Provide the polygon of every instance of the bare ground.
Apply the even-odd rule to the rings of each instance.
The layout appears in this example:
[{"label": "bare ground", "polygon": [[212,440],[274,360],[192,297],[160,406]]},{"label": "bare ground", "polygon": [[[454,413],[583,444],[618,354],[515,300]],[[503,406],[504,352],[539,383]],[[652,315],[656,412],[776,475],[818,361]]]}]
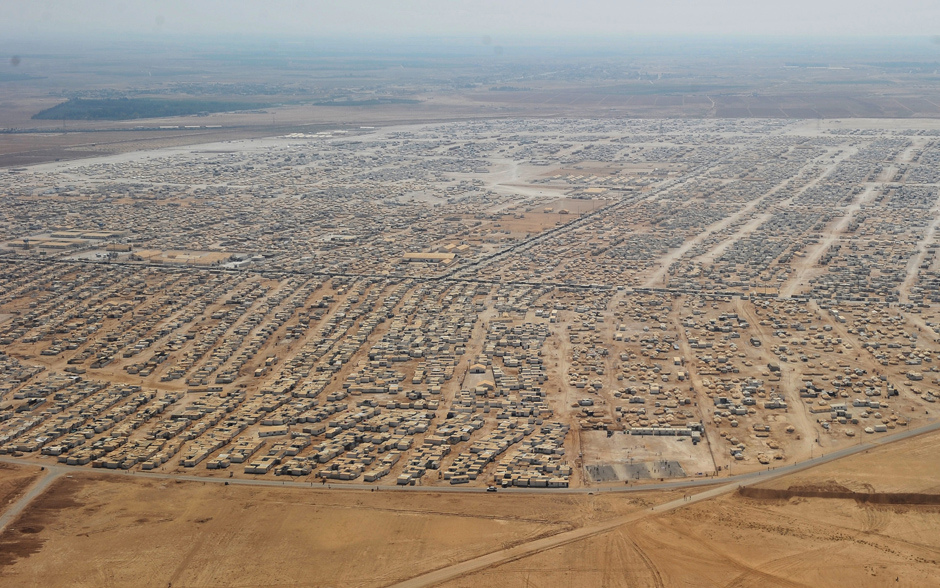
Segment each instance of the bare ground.
[{"label": "bare ground", "polygon": [[20,466],[4,463],[0,463],[0,514],[5,511],[8,506],[16,501],[39,475],[39,468],[32,466]]},{"label": "bare ground", "polygon": [[651,502],[672,498],[672,492],[651,496],[546,496],[534,501],[531,496],[374,492],[325,492],[321,490],[253,488],[184,482],[145,481],[79,476],[59,479],[0,536],[0,586],[168,586],[382,586],[443,566],[646,507]]}]

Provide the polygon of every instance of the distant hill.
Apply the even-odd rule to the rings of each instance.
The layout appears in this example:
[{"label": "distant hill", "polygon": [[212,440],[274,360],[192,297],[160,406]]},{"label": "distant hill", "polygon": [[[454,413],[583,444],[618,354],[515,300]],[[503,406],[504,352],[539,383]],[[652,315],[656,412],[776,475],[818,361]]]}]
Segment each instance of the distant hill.
[{"label": "distant hill", "polygon": [[29,80],[35,80],[44,79],[44,77],[31,75],[30,74],[12,73],[0,72],[0,82],[24,81]]}]

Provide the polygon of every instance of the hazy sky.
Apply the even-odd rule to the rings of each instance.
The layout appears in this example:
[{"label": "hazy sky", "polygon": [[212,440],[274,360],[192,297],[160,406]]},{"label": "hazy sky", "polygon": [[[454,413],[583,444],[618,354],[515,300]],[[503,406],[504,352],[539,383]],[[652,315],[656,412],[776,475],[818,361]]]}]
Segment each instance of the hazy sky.
[{"label": "hazy sky", "polygon": [[88,34],[123,32],[138,34],[282,34],[291,36],[346,35],[491,35],[494,40],[508,45],[513,37],[531,36],[601,34],[729,34],[842,36],[849,35],[940,35],[940,0],[581,0],[363,0],[0,0],[0,32],[37,38],[79,31]]}]

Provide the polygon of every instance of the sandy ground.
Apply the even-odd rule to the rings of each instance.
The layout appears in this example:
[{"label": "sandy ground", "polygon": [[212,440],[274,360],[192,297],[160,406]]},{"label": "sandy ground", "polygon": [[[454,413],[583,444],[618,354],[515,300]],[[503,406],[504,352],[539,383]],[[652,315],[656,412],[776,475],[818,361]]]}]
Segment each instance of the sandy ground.
[{"label": "sandy ground", "polygon": [[[499,563],[439,585],[443,586],[728,586],[930,586],[938,583],[940,506],[874,505],[832,498],[750,499],[733,492],[661,512],[647,507],[682,499],[682,491],[623,495],[544,495],[354,492],[246,487],[81,475],[59,478],[0,538],[0,586],[384,586],[491,553]],[[939,456],[933,451],[940,433],[933,433],[892,444],[761,485],[774,488],[846,488],[858,491],[936,493]],[[604,531],[514,559],[510,548],[593,527]],[[604,521],[627,521],[610,527]]]},{"label": "sandy ground", "polygon": [[0,463],[0,514],[24,492],[37,477],[40,472],[38,467],[30,466],[26,465],[20,466],[4,463]]},{"label": "sandy ground", "polygon": [[[763,586],[929,586],[938,584],[937,560],[940,555],[940,508],[934,506],[861,504],[853,500],[818,498],[793,498],[789,500],[755,500],[731,494],[659,515],[652,516],[593,537],[490,568],[441,585],[452,588],[497,584],[504,586],[721,586],[733,587]],[[860,491],[936,493],[938,456],[929,449],[937,444],[936,433],[908,440],[767,483],[773,488],[804,487],[845,487]]]},{"label": "sandy ground", "polygon": [[78,475],[60,479],[0,536],[0,586],[220,586],[384,586],[431,569],[633,511],[675,497],[673,492],[654,495],[546,496],[534,501],[531,496],[505,494],[468,495],[385,492],[335,492],[316,490],[253,488],[184,482],[107,479]]},{"label": "sandy ground", "polygon": [[645,520],[575,544],[552,550],[454,581],[443,586],[476,586],[496,583],[507,586],[881,586],[924,586],[936,583],[937,510],[912,509],[899,511],[860,507],[851,502],[810,499],[798,504],[778,504],[728,497],[656,519]]},{"label": "sandy ground", "polygon": [[838,461],[792,476],[761,485],[770,488],[787,488],[791,486],[838,485],[856,492],[909,492],[931,494],[940,493],[940,478],[937,474],[940,469],[940,457],[936,450],[940,435],[933,433],[906,441],[902,444],[894,444],[867,451],[848,460]]},{"label": "sandy ground", "polygon": [[[508,560],[440,585],[451,587],[491,585],[518,586],[930,586],[938,582],[940,506],[880,506],[830,498],[750,499],[732,493],[664,512],[642,513],[649,506],[680,498],[681,491],[655,494],[538,496],[508,494],[460,495],[263,488],[77,475],[60,479],[0,537],[0,586],[385,586],[485,554],[495,554],[551,536],[624,518],[631,522],[529,556]],[[935,433],[893,444],[768,483],[773,488],[841,486],[857,490],[935,492],[937,456],[930,452],[940,434]]]}]

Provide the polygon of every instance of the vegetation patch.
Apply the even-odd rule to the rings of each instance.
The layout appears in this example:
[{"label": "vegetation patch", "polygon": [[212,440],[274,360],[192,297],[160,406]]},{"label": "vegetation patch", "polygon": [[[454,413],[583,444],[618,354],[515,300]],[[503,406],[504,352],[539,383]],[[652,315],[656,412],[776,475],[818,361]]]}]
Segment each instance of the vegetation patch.
[{"label": "vegetation patch", "polygon": [[129,120],[134,119],[167,117],[241,110],[249,110],[267,107],[271,104],[230,101],[153,99],[149,98],[117,98],[115,99],[72,99],[38,113],[31,118],[43,120]]},{"label": "vegetation patch", "polygon": [[399,98],[375,98],[373,99],[363,99],[359,100],[349,99],[343,99],[317,102],[313,103],[317,106],[351,106],[355,107],[387,105],[392,104],[419,104],[420,100]]}]

